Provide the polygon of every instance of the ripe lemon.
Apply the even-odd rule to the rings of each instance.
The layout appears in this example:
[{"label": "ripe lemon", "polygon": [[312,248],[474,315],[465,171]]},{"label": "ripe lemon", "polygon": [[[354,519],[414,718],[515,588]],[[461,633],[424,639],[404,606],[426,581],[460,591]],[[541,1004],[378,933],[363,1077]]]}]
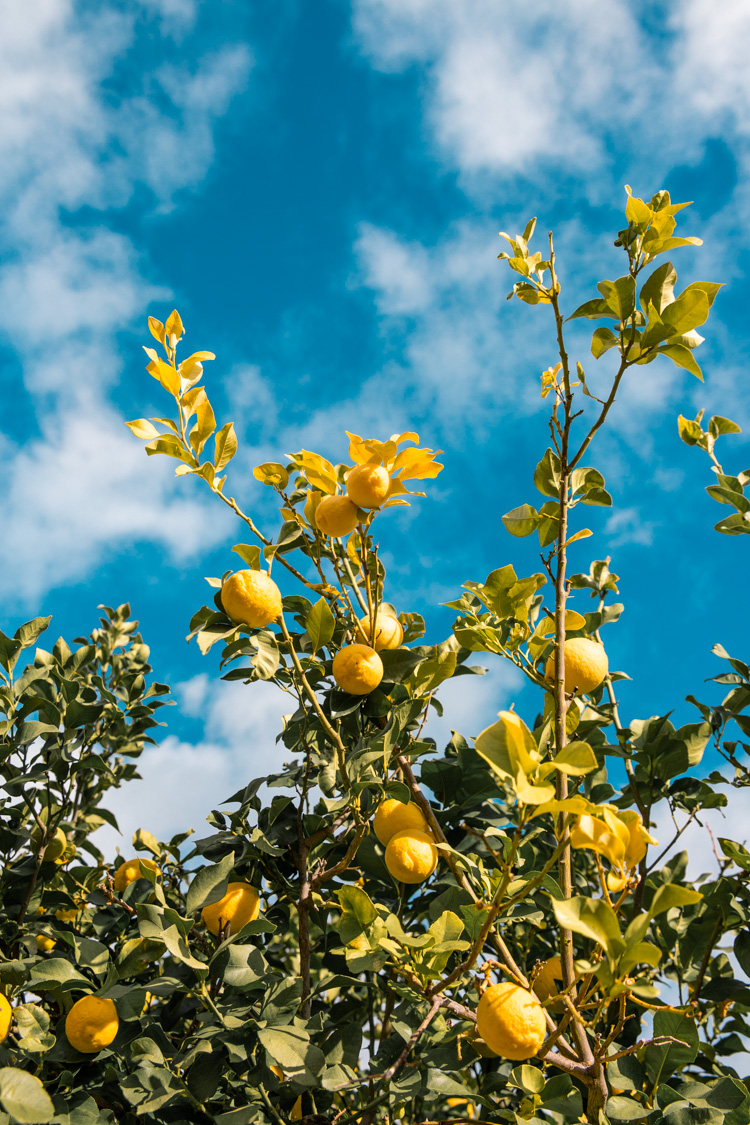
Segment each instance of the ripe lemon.
[{"label": "ripe lemon", "polygon": [[13,1017],[13,1010],[7,998],[4,994],[0,994],[0,1042],[3,1042],[8,1036]]},{"label": "ripe lemon", "polygon": [[263,628],[276,619],[282,611],[282,600],[279,588],[266,572],[250,569],[245,569],[230,576],[221,588],[221,602],[226,613],[233,621],[246,624],[253,628]]},{"label": "ripe lemon", "polygon": [[365,695],[374,690],[380,683],[384,674],[383,664],[376,651],[368,645],[360,644],[352,644],[341,649],[335,656],[332,663],[332,670],[335,681],[342,690],[353,695]]},{"label": "ripe lemon", "polygon": [[42,952],[49,952],[56,944],[56,940],[50,936],[45,934],[37,934],[36,939],[37,949]]},{"label": "ripe lemon", "polygon": [[159,867],[153,860],[135,857],[127,861],[117,868],[114,877],[114,890],[121,894],[132,882],[144,877],[141,873],[140,869],[141,865],[159,874]]},{"label": "ripe lemon", "polygon": [[335,537],[343,537],[353,531],[359,521],[356,506],[348,496],[341,495],[325,496],[320,502],[315,512],[315,522],[318,528],[323,534]]},{"label": "ripe lemon", "polygon": [[[554,956],[543,963],[533,983],[533,989],[540,1001],[544,1002],[552,995],[560,991],[556,982],[563,980],[563,976],[560,956]],[[564,1010],[564,1001],[556,1001],[550,1006],[553,1011],[558,1012]]]},{"label": "ripe lemon", "polygon": [[68,909],[60,909],[55,912],[55,919],[68,923],[73,923],[76,919],[80,911],[79,908],[72,908]]},{"label": "ripe lemon", "polygon": [[480,1036],[498,1056],[516,1061],[530,1058],[538,1052],[546,1036],[546,1025],[544,1011],[538,997],[533,993],[508,981],[490,986],[483,994],[477,1008],[477,1030]]},{"label": "ripe lemon", "polygon": [[70,1044],[81,1053],[92,1054],[97,1052],[112,1043],[116,1036],[119,1028],[119,1019],[114,1002],[110,999],[89,995],[77,1000],[66,1017],[65,1026],[65,1033]]},{"label": "ripe lemon", "polygon": [[258,891],[247,882],[230,882],[224,896],[217,902],[205,907],[201,914],[202,920],[212,934],[216,935],[228,925],[230,934],[236,933],[249,922],[258,918],[260,911],[260,900]]},{"label": "ripe lemon", "polygon": [[[608,671],[608,658],[602,645],[588,638],[578,637],[566,640],[564,648],[565,656],[565,692],[590,693],[602,683]],[[547,660],[545,675],[546,680],[554,680],[556,672],[555,652]]]},{"label": "ripe lemon", "polygon": [[347,493],[352,502],[360,508],[369,509],[379,508],[388,496],[390,485],[390,477],[386,469],[382,466],[366,464],[355,466],[348,474],[346,480]]},{"label": "ripe lemon", "polygon": [[[65,852],[68,842],[67,837],[62,828],[58,827],[47,843],[44,850],[44,860],[47,862],[58,862]],[[31,839],[36,849],[40,846],[43,833],[37,825],[31,835]]]},{"label": "ripe lemon", "polygon": [[396,833],[411,830],[431,835],[428,823],[424,814],[418,804],[410,801],[405,803],[392,798],[388,798],[380,803],[375,813],[372,826],[376,836],[381,844],[387,845]]},{"label": "ripe lemon", "polygon": [[385,851],[385,862],[389,872],[396,880],[409,884],[417,884],[427,879],[434,871],[437,865],[438,853],[433,837],[425,832],[413,829],[397,832],[390,840]]},{"label": "ripe lemon", "polygon": [[[401,645],[403,638],[403,627],[395,615],[381,609],[377,612],[376,625],[376,638],[373,646],[376,651],[395,649]],[[367,644],[371,644],[370,631],[370,622],[369,615],[359,619],[357,633],[360,640]]]}]

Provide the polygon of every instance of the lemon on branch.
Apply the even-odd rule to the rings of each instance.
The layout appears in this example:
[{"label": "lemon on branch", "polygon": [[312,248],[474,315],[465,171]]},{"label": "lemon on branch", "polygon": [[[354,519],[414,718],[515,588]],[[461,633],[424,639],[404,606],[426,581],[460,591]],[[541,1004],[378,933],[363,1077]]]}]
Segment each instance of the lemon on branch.
[{"label": "lemon on branch", "polygon": [[117,868],[114,877],[114,889],[120,894],[133,882],[140,878],[144,878],[141,872],[141,866],[142,866],[159,874],[159,869],[157,864],[153,860],[135,857],[127,861]]},{"label": "lemon on branch", "polygon": [[[604,680],[608,671],[608,658],[602,645],[593,639],[581,637],[575,637],[565,641],[564,649],[565,659],[565,689],[568,694],[581,693],[586,694],[596,689]],[[555,679],[557,666],[556,656],[554,652],[547,661],[545,672],[545,678],[550,681]]]},{"label": "lemon on branch", "polygon": [[[67,837],[62,828],[57,827],[54,832],[45,845],[43,858],[47,862],[57,862],[61,861],[67,847],[68,842]],[[35,849],[39,850],[43,836],[43,831],[38,825],[31,834],[31,839]]]},{"label": "lemon on branch", "polygon": [[48,952],[52,950],[56,944],[56,940],[47,934],[38,934],[36,937],[36,941],[37,949],[41,952]]},{"label": "lemon on branch", "polygon": [[3,1042],[8,1036],[13,1017],[13,1010],[7,998],[4,994],[0,993],[0,1042]]},{"label": "lemon on branch", "polygon": [[230,935],[236,933],[249,922],[257,919],[260,912],[260,899],[258,890],[246,882],[236,881],[228,884],[226,892],[220,900],[203,908],[201,915],[202,920],[211,933],[216,936],[228,926]]},{"label": "lemon on branch", "polygon": [[346,478],[347,493],[351,501],[360,508],[367,509],[379,508],[387,498],[390,490],[390,476],[385,466],[372,464],[360,464],[351,469]]},{"label": "lemon on branch", "polygon": [[266,572],[252,569],[245,569],[235,573],[228,578],[221,588],[221,602],[226,613],[235,622],[245,624],[253,628],[262,628],[274,621],[282,613],[282,600],[279,588]]},{"label": "lemon on branch", "polygon": [[537,995],[508,981],[490,986],[481,996],[477,1009],[477,1032],[497,1056],[517,1061],[529,1058],[538,1052],[546,1036],[546,1024],[544,1010]]},{"label": "lemon on branch", "polygon": [[396,833],[412,830],[431,835],[427,820],[419,805],[411,801],[404,803],[392,798],[380,802],[373,819],[372,828],[380,844],[387,845]]},{"label": "lemon on branch", "polygon": [[[373,646],[376,651],[395,649],[401,645],[403,638],[403,627],[395,614],[383,609],[378,609],[375,625],[375,641]],[[367,644],[372,644],[369,615],[359,619],[357,632],[360,639]]]},{"label": "lemon on branch", "polygon": [[353,695],[365,695],[373,691],[380,683],[385,673],[381,659],[375,650],[368,645],[362,644],[352,644],[341,649],[334,657],[332,664],[332,670],[335,681],[342,690]]},{"label": "lemon on branch", "polygon": [[65,1023],[65,1033],[70,1044],[81,1053],[93,1054],[110,1045],[116,1037],[119,1027],[119,1019],[114,1002],[110,999],[90,995],[82,998],[75,1003],[67,1015]]},{"label": "lemon on branch", "polygon": [[330,495],[321,499],[315,511],[314,517],[316,525],[321,532],[326,535],[339,538],[347,535],[353,531],[359,521],[357,507],[348,496],[340,495]]},{"label": "lemon on branch", "polygon": [[437,865],[438,853],[433,837],[428,833],[414,829],[408,829],[398,832],[392,836],[386,848],[385,857],[386,868],[395,880],[408,884],[416,884],[424,881],[433,873]]}]

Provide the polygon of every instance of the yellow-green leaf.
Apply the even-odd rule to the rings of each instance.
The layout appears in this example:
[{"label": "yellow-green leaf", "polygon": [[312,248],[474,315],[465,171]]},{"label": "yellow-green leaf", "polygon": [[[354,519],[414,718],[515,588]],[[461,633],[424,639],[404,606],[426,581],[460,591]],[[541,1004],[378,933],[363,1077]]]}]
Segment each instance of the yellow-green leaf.
[{"label": "yellow-green leaf", "polygon": [[233,425],[231,422],[224,425],[216,435],[215,442],[215,449],[214,466],[217,472],[221,471],[229,462],[234,456],[237,450],[237,440]]},{"label": "yellow-green leaf", "polygon": [[151,362],[147,367],[147,371],[156,379],[161,383],[165,390],[174,395],[177,395],[180,389],[180,373],[170,365],[159,359]]},{"label": "yellow-green leaf", "polygon": [[475,749],[497,774],[514,780],[519,771],[528,774],[534,771],[538,765],[539,753],[532,734],[521,718],[513,712],[500,712],[499,721],[482,731],[475,739]]},{"label": "yellow-green leaf", "polygon": [[151,440],[159,436],[159,432],[153,424],[146,419],[139,419],[126,423],[126,425],[136,437],[146,440]]},{"label": "yellow-green leaf", "polygon": [[289,478],[289,473],[287,468],[280,463],[266,462],[254,468],[253,473],[255,478],[265,484],[273,487],[277,486],[283,489],[287,485]]},{"label": "yellow-green leaf", "polygon": [[560,771],[575,776],[582,776],[595,770],[598,766],[597,758],[592,748],[586,743],[582,741],[574,741],[566,745],[556,756],[552,764]]},{"label": "yellow-green leaf", "polygon": [[164,324],[156,318],[149,316],[148,319],[148,327],[153,337],[163,345],[166,337]]},{"label": "yellow-green leaf", "polygon": [[518,799],[522,804],[543,805],[555,798],[555,786],[547,783],[535,784],[530,783],[522,770],[519,770],[515,778],[515,787]]},{"label": "yellow-green leaf", "polygon": [[175,308],[166,321],[165,330],[171,346],[174,347],[184,333],[184,328],[180,316]]}]

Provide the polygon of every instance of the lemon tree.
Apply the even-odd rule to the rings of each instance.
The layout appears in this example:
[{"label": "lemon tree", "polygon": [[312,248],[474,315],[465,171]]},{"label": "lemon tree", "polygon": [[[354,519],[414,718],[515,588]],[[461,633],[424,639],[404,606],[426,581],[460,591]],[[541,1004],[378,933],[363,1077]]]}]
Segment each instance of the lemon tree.
[{"label": "lemon tree", "polygon": [[[148,654],[124,606],[78,647],[31,651],[47,622],[40,619],[2,641],[5,791],[2,990],[11,1012],[0,1060],[0,1104],[9,1120],[89,1122],[350,1125],[435,1122],[746,1124],[750,1118],[746,1049],[750,1039],[750,852],[722,837],[720,874],[691,882],[680,838],[685,826],[750,782],[746,767],[750,668],[721,650],[731,669],[715,678],[730,691],[720,703],[695,699],[695,721],[676,728],[670,712],[646,719],[622,716],[606,641],[623,611],[609,558],[573,566],[587,546],[586,510],[612,504],[603,475],[589,460],[625,377],[667,361],[700,378],[695,353],[719,284],[693,281],[678,293],[670,252],[699,240],[675,234],[679,206],[663,190],[648,201],[628,195],[624,228],[616,236],[623,272],[577,310],[566,307],[552,240],[532,252],[533,220],[500,256],[516,277],[511,293],[547,323],[558,359],[540,376],[552,443],[529,473],[540,499],[519,501],[502,519],[511,537],[537,536],[542,569],[526,576],[507,563],[456,591],[451,636],[428,638],[418,610],[393,604],[380,538],[399,535],[398,507],[418,501],[443,465],[414,432],[375,438],[350,434],[344,463],[307,449],[255,467],[255,480],[278,500],[279,524],[269,531],[238,501],[228,475],[239,444],[232,424],[216,421],[203,374],[213,352],[184,353],[180,315],[149,321],[148,370],[172,402],[172,418],[135,419],[130,431],[232,510],[242,530],[224,573],[208,580],[212,597],[192,614],[188,634],[224,678],[245,683],[274,682],[289,704],[269,773],[248,782],[209,816],[209,833],[159,841],[143,826],[126,855],[106,866],[89,837],[106,813],[106,791],[132,777],[167,688],[149,682]],[[454,734],[446,747],[427,734],[430,711],[441,711],[440,685],[500,659],[514,663],[538,697],[525,715],[512,706],[484,731]],[[567,352],[566,319],[593,319],[592,362],[608,356],[595,394],[583,365]],[[734,507],[721,531],[737,534],[748,474],[731,477],[716,463],[715,499]],[[699,418],[679,431],[715,459],[714,442],[734,424]],[[735,767],[734,777],[702,765],[708,747]]]}]

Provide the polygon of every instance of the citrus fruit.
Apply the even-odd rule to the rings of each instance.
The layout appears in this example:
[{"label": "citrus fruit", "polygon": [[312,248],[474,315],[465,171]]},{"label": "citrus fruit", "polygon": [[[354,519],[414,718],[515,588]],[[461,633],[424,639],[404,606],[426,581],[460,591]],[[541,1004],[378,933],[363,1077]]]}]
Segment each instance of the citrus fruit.
[{"label": "citrus fruit", "polygon": [[229,882],[225,895],[218,901],[203,908],[201,915],[202,920],[212,934],[216,935],[228,925],[230,934],[236,933],[249,922],[258,918],[260,911],[260,900],[258,891],[247,882]]},{"label": "citrus fruit", "polygon": [[55,919],[68,923],[73,923],[79,915],[79,908],[72,908],[70,909],[60,909],[55,912]]},{"label": "citrus fruit", "polygon": [[[375,626],[376,638],[373,646],[376,651],[387,649],[395,649],[399,647],[403,639],[403,629],[400,622],[396,616],[384,610],[380,609],[377,614]],[[370,631],[370,620],[368,615],[358,621],[358,638],[368,644],[371,644]]]},{"label": "citrus fruit", "polygon": [[353,531],[359,521],[356,506],[348,496],[341,495],[325,496],[320,502],[315,512],[315,522],[318,528],[323,534],[335,537],[343,537]]},{"label": "citrus fruit", "polygon": [[380,802],[373,819],[373,829],[377,838],[381,844],[386,845],[396,833],[408,830],[414,830],[431,835],[428,823],[424,814],[418,804],[410,801],[405,803],[392,798],[388,798]]},{"label": "citrus fruit", "polygon": [[116,1036],[119,1028],[119,1019],[114,1002],[110,999],[89,995],[76,1001],[66,1017],[65,1026],[65,1033],[70,1044],[81,1053],[92,1054],[97,1052],[112,1043]]},{"label": "citrus fruit", "polygon": [[[50,839],[49,838],[44,850],[44,860],[48,862],[56,862],[61,859],[66,849],[68,842],[67,837],[62,828],[57,827]],[[38,825],[31,834],[32,842],[37,850],[41,844],[43,832]]]},{"label": "citrus fruit", "polygon": [[537,1053],[546,1036],[546,1024],[544,1011],[538,997],[528,990],[509,982],[503,982],[490,986],[481,996],[477,1009],[477,1030],[480,1036],[498,1056],[516,1061],[528,1059]]},{"label": "citrus fruit", "polygon": [[341,649],[334,657],[332,664],[332,670],[335,681],[342,690],[353,695],[365,695],[374,690],[381,682],[384,672],[383,663],[374,648],[364,644],[352,644]]},{"label": "citrus fruit", "polygon": [[55,946],[56,942],[51,936],[44,934],[37,934],[36,939],[37,949],[42,952],[48,952]]},{"label": "citrus fruit", "polygon": [[237,572],[229,577],[221,588],[221,602],[226,613],[235,622],[246,624],[253,628],[263,628],[276,619],[282,611],[281,594],[278,587],[266,572],[252,569],[246,569]]},{"label": "citrus fruit", "polygon": [[[533,983],[533,989],[539,1000],[543,1002],[559,991],[558,982],[562,982],[563,976],[560,956],[554,956],[543,963]],[[564,1001],[555,1001],[551,1006],[552,1011],[558,1012],[564,1009]]]},{"label": "citrus fruit", "polygon": [[382,466],[366,464],[355,466],[348,474],[346,480],[347,493],[352,502],[360,508],[371,509],[380,507],[387,497],[390,489],[390,477],[386,469]]},{"label": "citrus fruit", "polygon": [[417,884],[427,879],[437,867],[438,853],[433,837],[425,832],[414,829],[407,829],[392,836],[386,848],[385,862],[389,872],[395,880],[409,884]]},{"label": "citrus fruit", "polygon": [[159,869],[157,864],[153,860],[135,857],[127,861],[117,868],[114,877],[114,890],[121,894],[132,882],[144,877],[141,873],[141,865],[159,874]]},{"label": "citrus fruit", "polygon": [[[576,637],[565,641],[565,688],[568,693],[576,692],[585,694],[591,692],[601,684],[608,672],[608,658],[602,645],[588,638]],[[556,660],[554,652],[548,659],[545,671],[545,679],[554,680],[556,672]]]},{"label": "citrus fruit", "polygon": [[0,1042],[3,1042],[8,1036],[13,1017],[13,1013],[12,1008],[7,998],[4,994],[0,994]]}]

